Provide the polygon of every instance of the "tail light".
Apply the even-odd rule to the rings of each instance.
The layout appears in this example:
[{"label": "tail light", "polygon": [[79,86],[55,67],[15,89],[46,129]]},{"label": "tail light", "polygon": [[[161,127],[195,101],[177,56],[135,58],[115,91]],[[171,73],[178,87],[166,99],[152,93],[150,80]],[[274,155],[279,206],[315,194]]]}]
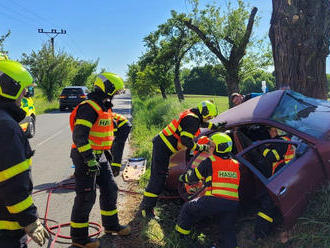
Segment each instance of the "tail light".
[{"label": "tail light", "polygon": [[85,95],[80,95],[80,98],[86,99],[88,97]]},{"label": "tail light", "polygon": [[66,96],[62,95],[58,97],[61,99],[67,98],[67,96]]}]

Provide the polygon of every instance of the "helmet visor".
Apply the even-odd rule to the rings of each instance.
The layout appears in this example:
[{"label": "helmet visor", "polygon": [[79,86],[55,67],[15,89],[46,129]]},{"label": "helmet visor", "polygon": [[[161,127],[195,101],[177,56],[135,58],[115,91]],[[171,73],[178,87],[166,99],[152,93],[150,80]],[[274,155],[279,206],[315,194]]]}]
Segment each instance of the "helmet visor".
[{"label": "helmet visor", "polygon": [[219,152],[225,152],[228,148],[232,146],[232,142],[228,142],[224,143],[221,143],[217,145],[217,147],[216,151]]},{"label": "helmet visor", "polygon": [[2,72],[0,72],[0,93],[3,93],[0,95],[11,97],[9,98],[14,98],[16,99],[21,88],[21,85],[6,74]]}]

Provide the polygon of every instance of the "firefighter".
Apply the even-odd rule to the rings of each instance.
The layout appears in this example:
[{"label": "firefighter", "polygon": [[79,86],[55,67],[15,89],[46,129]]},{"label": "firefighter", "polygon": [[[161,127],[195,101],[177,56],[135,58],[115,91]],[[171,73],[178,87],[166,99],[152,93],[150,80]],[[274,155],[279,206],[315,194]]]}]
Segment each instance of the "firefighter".
[{"label": "firefighter", "polygon": [[126,117],[120,114],[112,112],[112,116],[114,124],[114,136],[115,138],[113,142],[111,150],[112,158],[111,168],[114,176],[118,176],[120,171],[123,152],[125,144],[131,129],[131,124]]},{"label": "firefighter", "polygon": [[[100,246],[99,240],[95,240],[88,238],[88,222],[89,214],[94,204],[96,196],[96,184],[98,184],[100,191],[100,203],[102,223],[106,234],[116,233],[120,235],[126,235],[130,234],[130,226],[119,225],[117,206],[116,208],[118,188],[114,180],[112,172],[109,165],[112,161],[102,160],[104,153],[109,155],[113,140],[113,125],[111,109],[112,105],[111,100],[118,90],[123,89],[123,81],[118,75],[107,72],[99,74],[94,84],[94,89],[88,96],[88,100],[81,103],[74,109],[70,116],[70,124],[72,132],[73,142],[71,152],[71,156],[75,169],[76,195],[72,211],[71,220],[71,234],[73,246],[93,248]],[[112,157],[107,155],[108,158]]]},{"label": "firefighter", "polygon": [[239,105],[241,104],[252,98],[262,95],[264,93],[254,93],[254,92],[249,94],[243,95],[239,93],[235,93],[237,92],[233,93],[232,93],[230,97],[231,101],[234,107],[235,106]]},{"label": "firefighter", "polygon": [[[294,158],[295,154],[295,147],[291,144],[276,143],[272,143],[265,148],[263,152],[263,156],[264,156],[269,165],[265,171],[265,177],[269,178],[277,172],[281,168],[288,163]],[[261,193],[259,199],[260,204],[260,208],[258,212],[255,227],[255,239],[263,238],[270,234],[274,223],[275,209],[274,203],[265,188]],[[282,139],[286,141],[290,141],[290,138],[286,136],[279,136],[277,128],[272,127],[268,127],[270,138],[275,139]]]},{"label": "firefighter", "polygon": [[232,149],[232,139],[226,134],[218,132],[209,137],[214,144],[215,148],[212,156],[201,162],[196,168],[188,170],[187,172],[179,177],[179,181],[190,184],[196,183],[200,180],[205,181],[206,191],[204,196],[188,202],[184,204],[177,219],[177,224],[174,229],[184,237],[190,233],[192,224],[208,217],[213,217],[219,219],[219,226],[222,233],[222,243],[224,248],[237,248],[237,242],[234,226],[236,218],[237,210],[239,203],[239,196],[238,191],[240,179],[239,163],[230,156]]},{"label": "firefighter", "polygon": [[209,151],[209,145],[205,144],[196,144],[193,139],[199,135],[199,128],[202,127],[208,128],[214,130],[225,125],[225,123],[213,123],[208,121],[216,116],[218,113],[216,106],[212,101],[203,101],[198,104],[196,108],[189,109],[181,113],[178,120],[174,120],[157,135],[153,140],[153,144],[152,159],[150,180],[144,194],[141,206],[141,212],[142,216],[149,219],[155,217],[153,210],[156,204],[158,196],[162,192],[168,172],[168,167],[170,156],[179,150],[186,148],[191,151]]},{"label": "firefighter", "polygon": [[11,248],[26,248],[27,234],[40,246],[44,244],[49,235],[39,220],[36,207],[33,202],[32,195],[33,186],[31,179],[31,158],[34,152],[31,148],[29,142],[18,124],[25,117],[26,112],[20,108],[22,98],[26,92],[25,88],[32,84],[33,79],[29,72],[19,63],[5,59],[0,61],[0,147],[1,151],[0,160],[0,246]]}]

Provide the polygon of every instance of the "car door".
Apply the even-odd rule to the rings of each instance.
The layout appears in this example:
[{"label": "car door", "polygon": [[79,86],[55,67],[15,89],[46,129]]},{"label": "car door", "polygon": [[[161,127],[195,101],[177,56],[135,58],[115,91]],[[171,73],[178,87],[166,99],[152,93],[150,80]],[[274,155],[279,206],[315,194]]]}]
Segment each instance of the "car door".
[{"label": "car door", "polygon": [[[256,142],[236,155],[236,159],[244,166],[248,167],[262,183],[267,189],[283,217],[283,221],[286,226],[290,226],[296,222],[297,217],[300,217],[307,203],[308,197],[313,193],[310,193],[326,180],[325,170],[316,150],[313,146],[305,143],[293,142],[289,142],[281,140],[273,140],[275,139]],[[266,164],[266,161],[255,160],[255,152],[261,152],[267,145],[272,143],[293,144],[296,148],[295,157],[291,161],[270,177],[266,178],[258,167],[262,164]]]}]

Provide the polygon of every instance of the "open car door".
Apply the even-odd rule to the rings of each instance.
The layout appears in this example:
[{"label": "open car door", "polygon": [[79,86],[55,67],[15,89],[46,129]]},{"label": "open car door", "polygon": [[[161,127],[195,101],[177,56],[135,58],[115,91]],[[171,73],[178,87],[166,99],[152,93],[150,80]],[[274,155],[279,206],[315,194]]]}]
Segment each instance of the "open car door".
[{"label": "open car door", "polygon": [[[275,204],[282,214],[284,225],[289,227],[295,223],[297,218],[301,215],[307,202],[307,194],[311,193],[316,188],[326,180],[326,176],[323,164],[319,158],[316,150],[310,145],[298,142],[270,139],[272,140],[267,140],[259,141],[251,145],[236,155],[236,159],[244,166],[248,167],[262,183],[267,189]],[[268,178],[264,174],[262,166],[269,166],[269,162],[262,156],[262,152],[265,147],[273,143],[282,143],[282,145],[291,144],[295,146],[295,155],[293,159],[274,174]]]}]

